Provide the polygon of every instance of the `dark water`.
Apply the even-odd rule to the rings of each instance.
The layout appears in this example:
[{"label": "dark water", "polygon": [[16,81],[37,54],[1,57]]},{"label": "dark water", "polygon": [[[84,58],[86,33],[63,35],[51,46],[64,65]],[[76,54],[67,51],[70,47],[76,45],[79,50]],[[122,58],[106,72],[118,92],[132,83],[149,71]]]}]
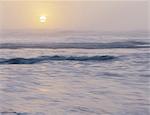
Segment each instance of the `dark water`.
[{"label": "dark water", "polygon": [[[6,40],[7,43],[2,42],[0,46],[0,97],[0,115],[150,115],[149,105],[150,107],[150,96],[149,89],[150,91],[149,64],[149,42],[148,38],[142,35],[138,36],[124,35],[119,35],[115,36],[110,34],[106,37],[95,34],[89,35],[79,33],[73,34],[73,38],[68,39],[66,32],[64,37],[61,36],[61,43],[29,43],[27,40],[22,43],[18,42],[18,38],[23,35],[15,35],[16,39],[7,35],[2,37],[11,39],[11,43]],[[78,37],[86,38],[76,42]],[[39,36],[29,36],[33,39]],[[69,43],[65,43],[66,39],[70,40]],[[94,38],[92,43],[90,38]],[[46,33],[46,37],[50,37]],[[58,39],[58,37],[54,36]],[[101,42],[105,40],[105,42]]]}]

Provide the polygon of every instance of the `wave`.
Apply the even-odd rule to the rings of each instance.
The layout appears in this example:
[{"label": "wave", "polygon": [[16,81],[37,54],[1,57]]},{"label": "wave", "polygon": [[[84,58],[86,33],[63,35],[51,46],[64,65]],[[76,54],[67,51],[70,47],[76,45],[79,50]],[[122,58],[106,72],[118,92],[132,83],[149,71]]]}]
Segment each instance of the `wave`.
[{"label": "wave", "polygon": [[106,55],[100,56],[61,56],[55,55],[53,56],[42,56],[34,58],[15,58],[7,59],[1,58],[0,60],[0,64],[34,64],[47,61],[105,61],[112,60],[118,57]]},{"label": "wave", "polygon": [[123,42],[119,42],[103,43],[41,43],[37,44],[39,43],[32,44],[34,43],[29,43],[25,44],[21,43],[1,43],[0,46],[1,49],[11,49],[26,48],[44,48],[59,49],[64,48],[68,49],[69,48],[84,49],[101,49],[116,48],[150,48],[150,44],[149,42],[133,41],[127,41]]}]

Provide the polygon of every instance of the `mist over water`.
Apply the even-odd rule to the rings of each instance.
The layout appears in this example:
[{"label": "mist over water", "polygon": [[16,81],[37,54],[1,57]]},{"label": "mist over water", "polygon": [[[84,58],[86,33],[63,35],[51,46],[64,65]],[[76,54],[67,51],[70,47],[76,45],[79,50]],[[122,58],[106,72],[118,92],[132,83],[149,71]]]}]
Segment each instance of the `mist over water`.
[{"label": "mist over water", "polygon": [[83,32],[71,31],[47,32],[49,31],[41,32],[32,31],[28,32],[23,31],[19,32],[10,32],[2,32],[0,38],[0,82],[0,114],[5,115],[59,115],[149,115],[150,113],[149,107],[150,103],[149,94],[149,85],[150,81],[149,76],[149,38],[148,33],[142,32],[119,33]]}]

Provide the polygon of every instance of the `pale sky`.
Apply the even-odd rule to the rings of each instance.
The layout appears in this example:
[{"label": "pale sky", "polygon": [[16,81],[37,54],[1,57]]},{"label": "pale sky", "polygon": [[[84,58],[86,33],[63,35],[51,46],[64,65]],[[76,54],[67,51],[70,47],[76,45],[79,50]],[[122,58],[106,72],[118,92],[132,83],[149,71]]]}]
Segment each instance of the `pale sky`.
[{"label": "pale sky", "polygon": [[[148,1],[91,1],[54,1],[48,0],[45,2],[40,2],[36,1],[32,2],[26,1],[0,1],[0,23],[1,29],[51,29],[72,30],[85,30],[108,31],[143,31],[148,30]],[[47,17],[46,23],[40,23],[39,17],[43,15]]]}]

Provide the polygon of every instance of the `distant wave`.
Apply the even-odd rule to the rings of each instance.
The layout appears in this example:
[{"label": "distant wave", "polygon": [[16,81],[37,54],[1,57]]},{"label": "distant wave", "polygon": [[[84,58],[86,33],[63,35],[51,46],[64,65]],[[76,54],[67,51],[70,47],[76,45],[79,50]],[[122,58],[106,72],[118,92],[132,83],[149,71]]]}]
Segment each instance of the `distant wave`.
[{"label": "distant wave", "polygon": [[43,48],[58,49],[64,48],[69,49],[67,48],[86,49],[102,49],[117,48],[150,48],[150,43],[148,42],[132,41],[126,41],[124,42],[119,42],[103,43],[41,43],[37,44],[39,43],[32,44],[30,43],[26,44],[18,43],[19,44],[15,43],[1,43],[0,46],[1,49],[11,49],[26,48]]},{"label": "distant wave", "polygon": [[[0,115],[31,115],[33,113],[21,112],[7,112],[3,111],[5,112],[0,112]],[[41,114],[43,115],[45,113],[42,114],[42,112],[37,112],[33,115],[41,115]]]},{"label": "distant wave", "polygon": [[0,60],[0,64],[34,64],[45,61],[54,61],[52,60],[57,61],[66,61],[64,60],[69,61],[105,61],[112,60],[118,57],[106,55],[100,56],[61,56],[55,55],[53,56],[42,56],[34,58],[15,58],[7,59],[1,58]]}]

